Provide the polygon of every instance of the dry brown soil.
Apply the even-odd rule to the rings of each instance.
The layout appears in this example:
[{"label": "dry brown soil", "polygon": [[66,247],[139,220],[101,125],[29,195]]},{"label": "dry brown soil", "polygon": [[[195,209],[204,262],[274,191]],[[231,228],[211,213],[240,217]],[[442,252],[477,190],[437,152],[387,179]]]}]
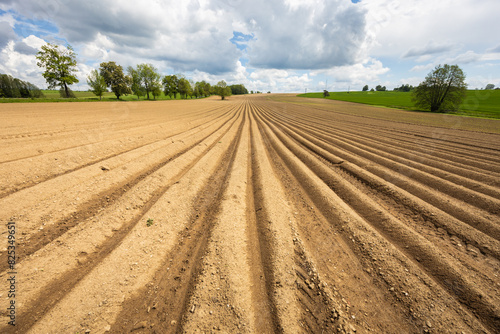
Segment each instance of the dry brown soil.
[{"label": "dry brown soil", "polygon": [[[0,333],[488,333],[500,333],[500,121],[402,111],[331,101],[302,99],[286,95],[263,95],[187,101],[88,103],[0,104]],[[8,325],[8,288],[7,222],[16,226],[16,327]]]}]

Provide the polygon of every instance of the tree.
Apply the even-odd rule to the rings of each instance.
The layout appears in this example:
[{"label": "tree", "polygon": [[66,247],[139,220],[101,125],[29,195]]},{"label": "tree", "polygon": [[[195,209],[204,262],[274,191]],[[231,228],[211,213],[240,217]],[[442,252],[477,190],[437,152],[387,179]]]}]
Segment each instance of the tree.
[{"label": "tree", "polygon": [[194,93],[194,88],[195,84],[194,84],[193,80],[190,79],[189,82],[189,87],[188,94],[192,100]]},{"label": "tree", "polygon": [[175,99],[178,92],[179,78],[175,75],[168,75],[163,78],[162,82],[164,87],[164,92],[166,96],[170,96],[171,100],[173,98]]},{"label": "tree", "polygon": [[386,91],[386,87],[385,86],[377,85],[375,89],[377,91]]},{"label": "tree", "polygon": [[367,85],[365,85],[362,90],[363,91],[368,91],[369,90],[369,86]]},{"label": "tree", "polygon": [[160,82],[159,81],[155,81],[152,86],[152,90],[151,91],[154,98],[155,99],[157,98],[155,97],[161,96],[162,90],[162,86]]},{"label": "tree", "polygon": [[178,86],[178,91],[180,94],[182,99],[183,98],[188,98],[186,97],[191,94],[192,90],[190,82],[186,79],[187,78],[182,77],[179,79]]},{"label": "tree", "polygon": [[414,87],[408,84],[402,84],[400,87],[394,88],[394,91],[407,92],[409,92],[414,89]]},{"label": "tree", "polygon": [[237,95],[248,94],[248,90],[246,88],[243,84],[235,84],[237,85],[233,85],[229,86],[231,90],[232,95]]},{"label": "tree", "polygon": [[102,95],[107,91],[107,86],[105,81],[103,77],[99,74],[98,70],[94,69],[87,78],[87,82],[90,87],[91,87],[91,91],[97,96],[99,96],[100,100],[102,99]]},{"label": "tree", "polygon": [[65,92],[65,98],[70,96],[69,86],[72,84],[80,82],[79,81],[74,74],[76,71],[76,54],[71,46],[69,45],[65,48],[60,49],[58,45],[48,43],[40,48],[42,50],[37,53],[36,58],[38,60],[37,65],[40,67],[45,68],[43,75],[49,85],[49,90],[58,87]]},{"label": "tree", "polygon": [[11,98],[39,98],[44,96],[41,90],[35,85],[29,82],[25,82],[21,80],[6,74],[0,74],[0,97]]},{"label": "tree", "polygon": [[323,93],[323,97],[325,98],[331,95],[329,93],[327,90],[324,90]]},{"label": "tree", "polygon": [[493,90],[495,87],[495,85],[493,84],[487,84],[485,88],[487,90]]},{"label": "tree", "polygon": [[149,99],[149,93],[152,92],[153,87],[158,83],[159,83],[161,77],[156,68],[151,64],[140,64],[136,66],[139,73],[141,80],[143,86],[147,96],[148,101]]},{"label": "tree", "polygon": [[115,63],[116,62],[110,61],[112,62],[104,62],[100,64],[100,73],[103,77],[107,85],[111,90],[116,96],[118,100],[121,95],[129,94],[132,92],[129,86],[132,84],[132,79],[129,77],[124,75],[122,66]]},{"label": "tree", "polygon": [[193,93],[196,98],[204,96],[204,87],[202,82],[196,82],[194,85],[193,89]]},{"label": "tree", "polygon": [[131,80],[131,85],[130,87],[133,93],[133,94],[137,96],[137,97],[139,101],[140,97],[145,95],[145,91],[143,86],[142,85],[141,75],[140,74],[138,70],[133,68],[134,67],[130,66],[127,69],[128,74]]},{"label": "tree", "polygon": [[446,110],[457,110],[465,97],[467,86],[465,82],[465,75],[458,65],[450,65],[446,64],[442,66],[439,65],[431,72],[426,76],[425,80],[416,87],[413,94],[413,100],[416,106],[419,108],[433,112],[443,112]]},{"label": "tree", "polygon": [[211,95],[211,87],[210,83],[205,82],[207,81],[202,81],[200,87],[202,88],[200,92],[206,97]]},{"label": "tree", "polygon": [[229,88],[224,80],[221,81],[219,81],[215,87],[215,94],[220,96],[222,100],[224,100],[226,96],[230,96],[231,95],[231,91],[230,86]]}]

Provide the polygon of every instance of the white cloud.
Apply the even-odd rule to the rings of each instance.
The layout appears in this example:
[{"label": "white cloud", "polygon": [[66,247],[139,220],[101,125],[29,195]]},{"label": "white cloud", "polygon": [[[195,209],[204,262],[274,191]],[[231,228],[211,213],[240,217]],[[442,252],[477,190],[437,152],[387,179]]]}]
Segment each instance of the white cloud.
[{"label": "white cloud", "polygon": [[353,64],[358,61],[365,41],[365,28],[364,11],[350,2],[337,0],[327,1],[306,1],[301,3],[259,0],[247,4],[240,9],[239,14],[243,21],[248,23],[248,30],[254,34],[255,38],[248,42],[250,65],[260,68],[299,69],[321,69],[337,66]]},{"label": "white cloud", "polygon": [[442,43],[437,43],[432,40],[422,47],[413,47],[408,50],[403,56],[403,58],[416,57],[426,56],[431,55],[438,54],[446,52],[453,50],[456,46],[452,43],[448,42]]},{"label": "white cloud", "polygon": [[5,21],[0,21],[0,49],[6,46],[9,41],[15,39],[16,35],[13,30],[9,22]]},{"label": "white cloud", "polygon": [[[45,85],[33,54],[45,41],[68,42],[75,47],[78,55],[80,87],[84,87],[85,78],[91,68],[97,68],[102,61],[115,61],[125,67],[142,63],[152,63],[163,74],[184,73],[195,81],[204,80],[214,83],[223,79],[230,83],[244,83],[249,90],[281,92],[323,88],[327,78],[330,86],[339,89],[365,84],[400,85],[409,74],[422,74],[440,63],[458,63],[472,77],[487,76],[489,72],[498,73],[500,54],[499,40],[492,40],[492,32],[500,28],[498,17],[500,3],[496,0],[441,0],[367,0],[354,4],[347,0],[203,0],[139,2],[131,0],[45,1],[25,0],[21,1],[3,0],[0,5],[0,71],[40,85]],[[252,38],[233,39],[233,32],[244,34]]]},{"label": "white cloud", "polygon": [[389,72],[389,68],[383,66],[382,62],[373,58],[369,58],[361,63],[355,64],[353,65],[336,67],[326,71],[318,72],[332,78],[336,82],[341,82],[357,85],[363,84],[369,82],[373,82],[378,81],[380,76]]},{"label": "white cloud", "polygon": [[428,71],[434,68],[436,66],[432,63],[428,63],[430,64],[421,65],[417,65],[410,69],[411,73],[412,72]]},{"label": "white cloud", "polygon": [[6,47],[0,52],[0,73],[4,73],[20,79],[24,81],[27,81],[40,87],[44,87],[45,81],[42,76],[42,72],[36,64],[36,59],[33,54],[28,55],[15,51],[15,41],[10,41]]},{"label": "white cloud", "polygon": [[373,0],[369,1],[363,1],[359,4],[368,11],[367,20],[367,27],[373,43],[371,55],[376,57],[403,54],[413,48],[419,49],[427,45],[429,40],[440,41],[446,41],[444,45],[468,45],[481,50],[491,47],[489,38],[482,38],[490,35],[499,28],[498,13],[500,9],[500,3],[496,0],[484,0],[480,1],[470,0],[443,0],[439,1],[431,0]]},{"label": "white cloud", "polygon": [[500,45],[496,46],[497,47],[487,49],[487,52],[492,53],[500,53]]}]

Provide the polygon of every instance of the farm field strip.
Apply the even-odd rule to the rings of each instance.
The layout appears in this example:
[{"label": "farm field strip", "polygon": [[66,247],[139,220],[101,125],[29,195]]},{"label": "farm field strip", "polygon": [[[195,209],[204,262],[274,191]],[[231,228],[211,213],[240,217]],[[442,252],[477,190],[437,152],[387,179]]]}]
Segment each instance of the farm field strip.
[{"label": "farm field strip", "polygon": [[[308,138],[316,143],[314,145],[319,145],[324,152],[326,151],[331,163],[338,164],[345,160],[351,162],[355,162],[356,166],[361,167],[390,182],[409,191],[415,195],[425,198],[436,206],[449,213],[471,222],[476,225],[483,225],[487,232],[491,232],[494,236],[498,236],[498,226],[491,223],[494,219],[488,214],[474,207],[469,210],[470,212],[463,210],[468,204],[462,202],[458,202],[452,198],[442,199],[442,192],[448,188],[443,187],[442,182],[438,183],[434,188],[439,188],[439,196],[432,194],[436,193],[420,182],[416,184],[413,179],[416,175],[423,174],[415,169],[410,169],[404,165],[398,164],[394,166],[393,164],[387,164],[388,170],[379,166],[374,167],[369,166],[380,157],[377,155],[371,155],[366,159],[359,155],[354,154],[358,151],[357,145],[350,145],[342,147],[340,149],[315,138]],[[303,132],[298,135],[293,135],[295,139],[300,141],[311,149],[317,152],[319,148],[304,140],[309,136]],[[428,180],[431,176],[426,175],[419,178],[427,180],[427,184],[434,179]],[[494,211],[498,206],[492,205],[491,207]],[[450,192],[456,188],[452,186]],[[354,153],[349,153],[350,148]],[[399,173],[393,173],[394,169]],[[382,188],[384,184],[379,182]],[[339,142],[339,146],[344,144]],[[323,158],[325,158],[325,153],[323,153]],[[382,165],[386,161],[382,160]],[[474,192],[472,196],[477,196]],[[454,205],[449,203],[457,203]],[[365,152],[361,151],[362,155]],[[405,176],[410,174],[410,177]],[[485,205],[481,202],[480,205]]]},{"label": "farm field strip", "polygon": [[[424,238],[403,226],[389,214],[382,211],[382,207],[378,207],[375,203],[370,203],[369,198],[351,188],[349,184],[344,182],[342,178],[336,178],[334,173],[329,172],[328,168],[324,166],[306,151],[294,145],[292,141],[280,135],[278,129],[273,129],[272,132],[277,133],[281,141],[286,146],[310,168],[343,199],[346,203],[363,217],[368,222],[383,234],[387,238],[402,249],[406,246],[405,252],[412,250],[414,257],[420,256],[419,262],[423,262],[424,266],[427,270],[437,270],[437,272],[431,274],[436,277],[453,277],[454,284],[462,284],[461,289],[468,292],[462,292],[460,297],[465,296],[479,299],[486,298],[486,294],[481,291],[476,291],[475,287],[475,283],[471,280],[460,283],[460,280],[464,278],[464,275],[457,263],[453,263],[454,259],[451,257],[445,261],[441,260],[444,256],[438,250],[433,248]],[[495,301],[486,301],[485,309],[481,313],[492,310],[491,320],[495,318],[494,314],[498,312]],[[476,301],[465,300],[466,303],[476,303]]]},{"label": "farm field strip", "polygon": [[[389,332],[455,331],[495,333],[500,329],[500,135],[411,124],[350,114],[350,104],[323,103],[320,108],[286,97],[294,103],[271,101],[263,96],[242,96],[227,100],[171,101],[126,104],[72,104],[66,120],[63,104],[24,104],[4,107],[0,119],[9,119],[0,135],[0,152],[13,152],[0,163],[0,220],[16,222],[17,272],[22,281],[16,298],[18,327],[7,326],[7,294],[0,292],[0,331],[7,333],[71,333],[89,330],[93,333],[266,332]],[[8,276],[6,247],[0,247],[0,281]],[[27,120],[27,116],[41,118],[40,125]]]}]

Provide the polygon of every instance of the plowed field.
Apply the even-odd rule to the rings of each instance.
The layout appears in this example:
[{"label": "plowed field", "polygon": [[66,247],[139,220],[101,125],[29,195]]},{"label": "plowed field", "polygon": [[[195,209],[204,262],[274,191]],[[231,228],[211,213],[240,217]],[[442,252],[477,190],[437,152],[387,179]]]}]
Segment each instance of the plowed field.
[{"label": "plowed field", "polygon": [[[0,213],[2,226],[0,244],[0,333],[274,333],[500,333],[500,121],[399,111],[332,101],[302,99],[284,95],[266,96],[262,95],[186,101],[87,103],[4,104],[0,106]],[[9,297],[8,222],[15,227],[15,298]],[[15,300],[15,326],[8,325],[11,301]]]}]

